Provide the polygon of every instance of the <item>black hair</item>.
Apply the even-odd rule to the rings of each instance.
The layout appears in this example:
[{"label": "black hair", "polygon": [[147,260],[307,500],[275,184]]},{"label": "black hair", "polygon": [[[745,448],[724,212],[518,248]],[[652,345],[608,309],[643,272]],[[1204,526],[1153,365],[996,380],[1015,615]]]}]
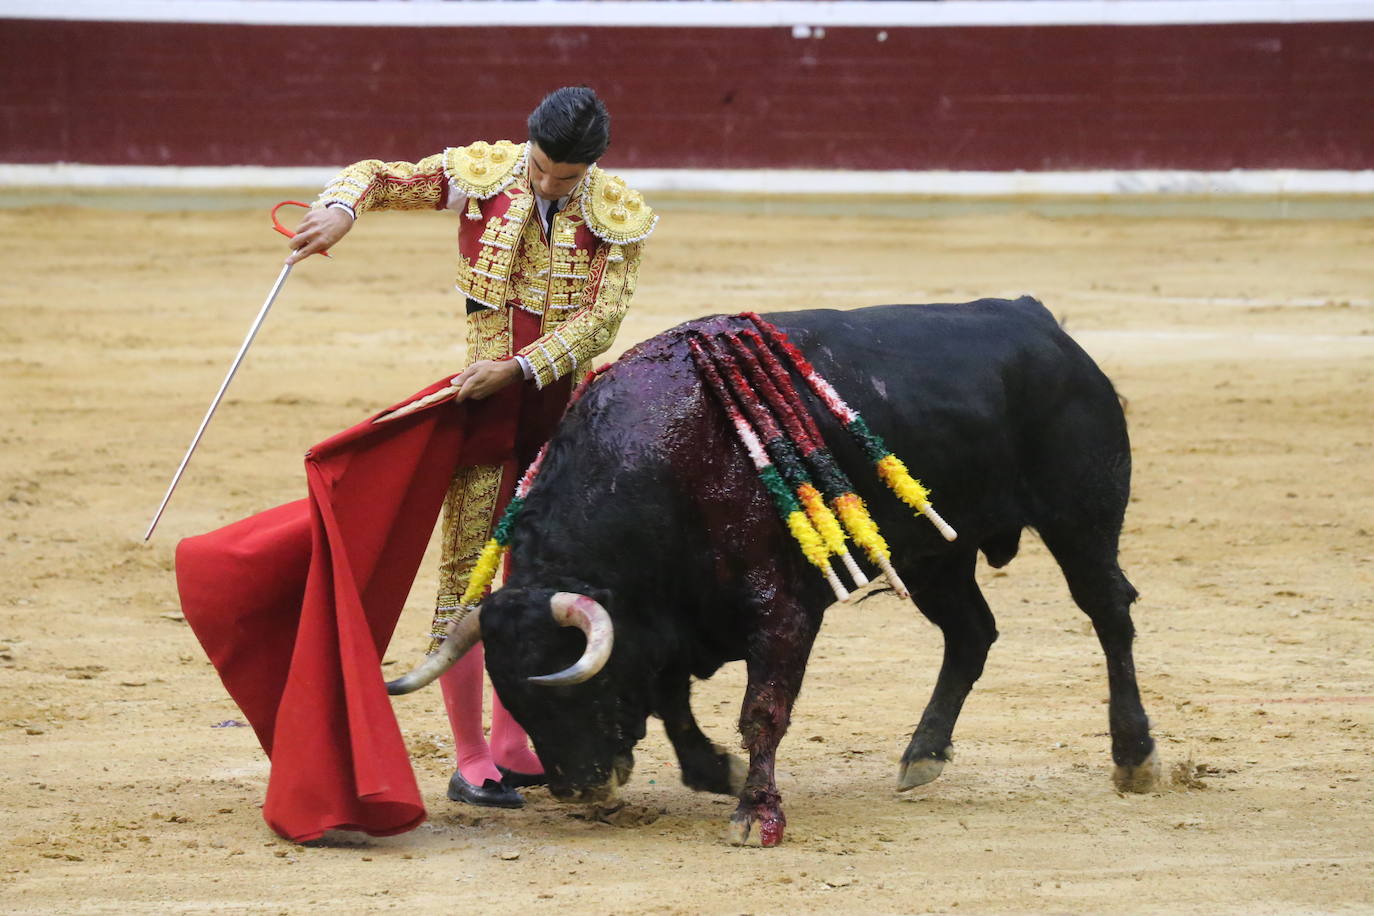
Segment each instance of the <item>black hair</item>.
[{"label": "black hair", "polygon": [[604,104],[590,87],[562,87],[548,94],[530,115],[527,123],[529,136],[553,162],[571,164],[593,163],[603,155],[610,143],[610,117]]}]

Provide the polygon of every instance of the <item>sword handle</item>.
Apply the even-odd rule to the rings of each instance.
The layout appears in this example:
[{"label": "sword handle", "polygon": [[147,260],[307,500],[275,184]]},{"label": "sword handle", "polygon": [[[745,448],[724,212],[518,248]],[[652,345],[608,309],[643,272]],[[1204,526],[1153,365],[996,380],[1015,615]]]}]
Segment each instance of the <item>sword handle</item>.
[{"label": "sword handle", "polygon": [[[277,216],[277,211],[284,206],[291,205],[309,209],[311,205],[298,201],[291,201],[290,200],[280,202],[273,207],[270,212],[274,230],[289,238],[294,238],[296,233],[282,225]],[[324,257],[332,259],[330,254],[326,251],[320,252]]]}]

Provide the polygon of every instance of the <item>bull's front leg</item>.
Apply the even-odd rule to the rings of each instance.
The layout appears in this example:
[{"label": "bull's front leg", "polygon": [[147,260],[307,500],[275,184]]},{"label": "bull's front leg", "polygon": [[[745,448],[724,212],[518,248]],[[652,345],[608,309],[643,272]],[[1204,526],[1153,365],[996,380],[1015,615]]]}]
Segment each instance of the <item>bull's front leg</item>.
[{"label": "bull's front leg", "polygon": [[742,745],[749,754],[748,770],[739,805],[730,820],[727,838],[732,845],[746,845],[753,834],[757,843],[767,848],[781,843],[786,823],[775,781],[776,750],[788,727],[792,708],[800,691],[806,663],[820,621],[811,621],[799,604],[789,598],[775,597],[768,608],[760,610],[760,627],[751,638],[750,652],[747,660],[748,680],[740,718]]},{"label": "bull's front leg", "polygon": [[744,786],[747,767],[739,757],[718,747],[701,731],[690,706],[690,677],[686,671],[674,670],[659,676],[659,714],[679,760],[683,783],[692,790],[739,796]]}]

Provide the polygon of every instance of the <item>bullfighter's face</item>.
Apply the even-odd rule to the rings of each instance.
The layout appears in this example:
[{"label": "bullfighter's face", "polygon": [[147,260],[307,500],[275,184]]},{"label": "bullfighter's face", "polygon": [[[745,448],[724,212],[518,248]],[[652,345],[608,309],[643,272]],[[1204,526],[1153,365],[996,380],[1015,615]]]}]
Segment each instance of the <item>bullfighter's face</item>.
[{"label": "bullfighter's face", "polygon": [[504,588],[491,596],[482,606],[481,615],[486,664],[493,684],[505,706],[530,735],[548,777],[550,791],[562,800],[598,803],[608,801],[628,779],[633,765],[632,748],[644,734],[649,705],[647,680],[636,675],[634,661],[624,641],[598,673],[581,683],[553,687],[530,682],[529,678],[561,671],[578,661],[586,646],[586,638],[576,629],[556,625],[550,614],[551,589]]},{"label": "bullfighter's face", "polygon": [[571,194],[590,168],[588,163],[563,163],[554,160],[545,153],[538,143],[531,141],[529,145],[529,178],[532,186],[538,195],[546,200],[557,200]]}]

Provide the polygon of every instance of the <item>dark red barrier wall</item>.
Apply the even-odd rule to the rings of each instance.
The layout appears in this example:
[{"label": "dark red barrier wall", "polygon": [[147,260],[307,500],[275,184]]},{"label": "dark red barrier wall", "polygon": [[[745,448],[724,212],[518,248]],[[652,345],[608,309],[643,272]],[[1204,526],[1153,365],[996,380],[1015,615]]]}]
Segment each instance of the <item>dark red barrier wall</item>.
[{"label": "dark red barrier wall", "polygon": [[0,161],[15,163],[335,165],[367,156],[413,159],[474,138],[522,137],[524,116],[545,91],[569,82],[593,84],[607,100],[616,121],[609,164],[619,167],[1031,170],[1089,169],[1374,168],[1374,24],[1370,22],[1180,26],[889,28],[829,28],[822,38],[799,39],[779,28],[325,28],[0,20]]}]

